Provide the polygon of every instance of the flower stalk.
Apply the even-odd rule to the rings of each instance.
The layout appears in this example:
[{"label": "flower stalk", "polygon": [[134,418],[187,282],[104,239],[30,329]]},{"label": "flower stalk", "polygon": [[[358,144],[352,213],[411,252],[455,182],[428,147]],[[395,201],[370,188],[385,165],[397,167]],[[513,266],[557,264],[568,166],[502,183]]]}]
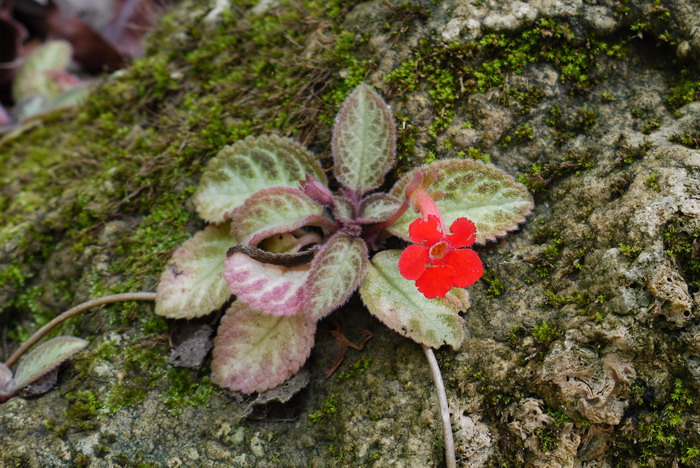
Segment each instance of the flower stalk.
[{"label": "flower stalk", "polygon": [[85,311],[98,306],[117,302],[138,301],[155,301],[156,293],[140,292],[138,293],[127,293],[111,295],[84,302],[64,312],[52,320],[37,331],[12,354],[5,364],[7,367],[11,367],[30,349],[49,332],[67,320]]},{"label": "flower stalk", "polygon": [[422,346],[423,350],[429,365],[432,378],[435,386],[438,399],[442,426],[442,431],[445,449],[445,460],[447,468],[456,468],[456,461],[454,441],[452,431],[449,408],[447,400],[445,388],[437,360],[434,354],[433,349],[427,346]]}]

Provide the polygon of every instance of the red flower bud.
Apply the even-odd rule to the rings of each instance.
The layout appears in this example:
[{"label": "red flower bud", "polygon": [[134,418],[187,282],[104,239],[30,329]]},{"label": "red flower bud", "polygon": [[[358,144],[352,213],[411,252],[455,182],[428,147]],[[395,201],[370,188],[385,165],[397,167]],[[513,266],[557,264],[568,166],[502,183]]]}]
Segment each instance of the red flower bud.
[{"label": "red flower bud", "polygon": [[303,192],[311,198],[323,205],[331,206],[334,202],[332,193],[326,186],[309,174],[306,174],[306,180],[300,181],[300,185]]}]

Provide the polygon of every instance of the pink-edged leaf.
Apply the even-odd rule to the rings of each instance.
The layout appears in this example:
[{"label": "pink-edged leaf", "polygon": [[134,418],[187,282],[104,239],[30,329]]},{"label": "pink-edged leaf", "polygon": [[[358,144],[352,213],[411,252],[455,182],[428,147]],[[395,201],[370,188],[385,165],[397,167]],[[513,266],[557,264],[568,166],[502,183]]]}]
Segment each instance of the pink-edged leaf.
[{"label": "pink-edged leaf", "polygon": [[368,254],[367,247],[364,241],[346,234],[339,233],[330,238],[328,242],[321,247],[311,263],[309,275],[304,290],[304,301],[301,309],[311,320],[318,321],[346,302],[358,286],[365,274],[368,262]]},{"label": "pink-edged leaf", "polygon": [[290,316],[298,313],[303,299],[303,288],[309,273],[309,265],[290,266],[268,263],[256,260],[242,251],[236,250],[229,253],[225,261],[224,276],[228,284],[230,291],[238,297],[238,302],[243,302],[255,309],[273,316]]},{"label": "pink-edged leaf", "polygon": [[226,252],[235,242],[229,231],[229,225],[225,224],[220,226],[209,226],[184,243],[174,253],[162,274],[156,292],[155,314],[174,319],[190,319],[208,314],[222,306],[231,295],[223,275]]},{"label": "pink-edged leaf", "polygon": [[68,336],[62,336],[51,339],[39,346],[29,353],[20,363],[16,371],[12,384],[13,391],[19,390],[35,381],[55,368],[76,353],[82,350],[88,345],[88,341],[76,337]]},{"label": "pink-edged leaf", "polygon": [[[406,187],[415,175],[415,171],[421,170],[425,173],[433,173],[435,178],[428,190],[442,192],[445,196],[435,202],[443,215],[445,226],[450,226],[457,218],[465,217],[474,222],[477,228],[476,243],[481,244],[500,237],[517,228],[533,208],[533,198],[525,186],[517,182],[513,177],[492,165],[485,164],[480,161],[468,159],[446,159],[418,168],[402,177],[391,190],[389,194],[402,198]],[[389,232],[409,241],[408,227],[417,217],[416,213],[409,209],[398,221],[389,228]]]},{"label": "pink-edged leaf", "polygon": [[463,321],[459,315],[460,311],[466,310],[469,305],[467,290],[452,288],[444,299],[428,299],[417,290],[415,283],[402,277],[398,269],[401,250],[385,250],[374,256],[359,289],[363,301],[371,313],[391,329],[419,343],[435,348],[447,344],[458,350],[465,337]]},{"label": "pink-edged leaf", "polygon": [[236,301],[229,309],[220,324],[214,346],[212,366],[212,382],[222,387],[245,393],[261,392],[278,386],[294,375],[304,364],[308,358],[313,345],[316,326],[315,322],[302,315],[287,317],[274,317],[253,309],[240,301]]},{"label": "pink-edged leaf", "polygon": [[381,185],[386,174],[393,165],[396,152],[396,130],[391,110],[380,96],[367,85],[361,84],[345,100],[339,113],[333,130],[332,147],[334,163],[334,173],[339,182],[351,190],[364,193]]},{"label": "pink-edged leaf", "polygon": [[218,223],[224,220],[225,214],[243,203],[249,196],[262,189],[275,186],[297,187],[302,180],[309,174],[322,183],[327,184],[325,174],[314,156],[300,144],[290,139],[273,136],[249,137],[230,146],[224,147],[217,156],[210,160],[203,174],[194,198],[197,211],[201,218],[209,222]]},{"label": "pink-edged leaf", "polygon": [[338,229],[334,222],[324,215],[324,207],[297,188],[279,186],[260,190],[251,196],[240,206],[231,212],[231,231],[239,244],[254,246],[264,239],[278,233],[288,232],[307,225],[318,226],[326,230]]},{"label": "pink-edged leaf", "polygon": [[368,196],[361,202],[360,209],[359,222],[366,224],[379,223],[388,220],[398,209],[402,203],[400,199],[391,195],[383,193],[376,193]]}]

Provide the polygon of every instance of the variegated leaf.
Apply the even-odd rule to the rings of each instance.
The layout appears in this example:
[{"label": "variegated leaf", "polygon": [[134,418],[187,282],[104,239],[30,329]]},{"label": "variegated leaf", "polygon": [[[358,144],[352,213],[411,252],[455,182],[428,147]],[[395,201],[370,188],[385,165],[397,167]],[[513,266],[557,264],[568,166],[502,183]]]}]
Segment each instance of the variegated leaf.
[{"label": "variegated leaf", "polygon": [[218,223],[224,220],[225,214],[243,203],[249,196],[262,189],[274,186],[297,187],[299,183],[308,173],[324,184],[327,180],[319,164],[311,153],[298,143],[290,139],[273,136],[249,137],[230,146],[224,147],[217,156],[210,160],[203,174],[194,198],[197,211],[201,218],[209,222]]},{"label": "variegated leaf", "polygon": [[298,313],[303,299],[303,288],[309,273],[309,265],[289,266],[261,262],[252,258],[241,250],[234,250],[225,260],[224,276],[229,286],[230,291],[237,295],[239,302],[243,302],[255,309],[273,316],[290,316]]},{"label": "variegated leaf", "polygon": [[235,241],[229,231],[229,224],[209,226],[181,245],[174,253],[162,274],[156,292],[155,312],[159,315],[176,319],[190,319],[208,314],[222,306],[231,295],[223,275],[227,249],[234,245]]},{"label": "variegated leaf", "polygon": [[346,234],[339,233],[330,238],[328,242],[319,249],[310,267],[310,272],[304,290],[304,301],[301,309],[310,320],[318,321],[346,302],[357,288],[366,271],[368,262],[367,255],[367,247],[364,241]]},{"label": "variegated leaf", "polygon": [[391,195],[383,193],[375,193],[365,198],[360,205],[360,212],[359,221],[364,224],[379,223],[387,220],[395,213],[402,203],[400,199]]},{"label": "variegated leaf", "polygon": [[394,164],[396,149],[396,129],[391,111],[382,98],[367,85],[361,84],[346,99],[337,117],[333,132],[332,147],[334,162],[334,173],[339,182],[351,190],[364,193],[379,186],[383,181],[385,175]]},{"label": "variegated leaf", "polygon": [[353,205],[350,201],[343,197],[338,196],[334,196],[334,215],[336,219],[340,219],[348,221],[355,219],[355,209]]},{"label": "variegated leaf", "polygon": [[39,346],[29,353],[20,363],[15,373],[15,376],[12,382],[13,391],[19,390],[35,381],[58,366],[73,355],[80,351],[88,345],[88,341],[76,337],[68,336],[61,336],[52,339]]},{"label": "variegated leaf", "polygon": [[[444,218],[445,224],[448,228],[454,220],[463,216],[474,222],[477,227],[476,241],[479,245],[502,236],[523,222],[533,207],[533,198],[524,186],[502,170],[477,160],[465,159],[447,159],[430,164],[419,169],[426,172],[431,171],[435,174],[435,178],[428,190],[444,192],[444,197],[436,202]],[[408,240],[408,225],[418,217],[411,208],[388,230],[393,234]],[[410,172],[400,179],[390,192],[393,196],[402,197],[407,184],[414,176],[414,172]]]},{"label": "variegated leaf", "polygon": [[312,225],[321,227],[326,230],[332,230],[337,228],[334,222],[324,215],[324,207],[316,202],[299,189],[288,187],[271,187],[257,192],[251,196],[241,205],[231,212],[232,227],[231,231],[239,244],[254,246],[264,239],[278,233],[288,232],[306,225]]},{"label": "variegated leaf", "polygon": [[27,57],[25,62],[19,70],[13,82],[13,87],[12,91],[14,100],[19,102],[33,95],[42,95],[48,97],[55,96],[67,88],[60,81],[55,79],[49,72],[54,72],[66,74],[65,70],[70,63],[73,50],[69,42],[62,40],[50,40],[33,50]]},{"label": "variegated leaf", "polygon": [[302,315],[287,317],[274,317],[253,309],[240,301],[236,301],[229,309],[220,324],[214,346],[212,366],[212,382],[222,387],[245,393],[261,392],[278,386],[294,375],[304,364],[308,358],[313,345],[316,326],[315,322]]},{"label": "variegated leaf", "polygon": [[0,393],[8,391],[10,386],[10,382],[12,381],[13,375],[11,369],[4,364],[5,363],[0,363]]},{"label": "variegated leaf", "polygon": [[458,350],[464,339],[463,321],[458,313],[468,307],[468,296],[465,289],[453,288],[444,299],[428,299],[419,292],[414,283],[401,276],[398,269],[398,262],[402,251],[396,250],[386,250],[375,255],[360,286],[360,293],[363,301],[371,313],[391,329],[421,344],[436,348],[447,344]]}]

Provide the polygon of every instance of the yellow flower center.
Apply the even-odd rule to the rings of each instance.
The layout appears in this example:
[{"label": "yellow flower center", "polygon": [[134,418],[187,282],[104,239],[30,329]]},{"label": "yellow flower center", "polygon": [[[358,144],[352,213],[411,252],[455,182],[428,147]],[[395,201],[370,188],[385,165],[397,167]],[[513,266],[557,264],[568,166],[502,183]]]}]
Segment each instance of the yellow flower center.
[{"label": "yellow flower center", "polygon": [[431,261],[435,262],[440,260],[448,253],[449,249],[447,242],[441,241],[432,246],[429,251],[429,256]]}]

